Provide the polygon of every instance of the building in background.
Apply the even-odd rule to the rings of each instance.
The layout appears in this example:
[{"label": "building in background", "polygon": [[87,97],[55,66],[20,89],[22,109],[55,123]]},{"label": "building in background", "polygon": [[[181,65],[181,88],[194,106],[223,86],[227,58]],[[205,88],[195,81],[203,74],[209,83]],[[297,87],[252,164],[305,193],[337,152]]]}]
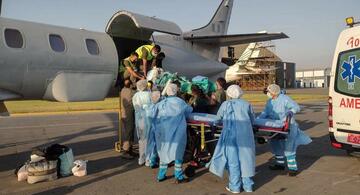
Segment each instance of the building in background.
[{"label": "building in background", "polygon": [[282,88],[296,88],[296,76],[295,78],[296,72],[296,64],[291,62],[286,62],[279,61],[276,65],[277,69],[276,70],[276,79],[275,83],[279,85]]},{"label": "building in background", "polygon": [[297,88],[328,88],[330,84],[330,73],[331,69],[329,68],[320,68],[318,69],[309,69],[297,70],[296,73],[296,84]]},{"label": "building in background", "polygon": [[222,62],[230,66],[226,73],[226,81],[237,83],[245,90],[262,90],[270,84],[275,83],[279,85],[283,88],[295,88],[296,84],[295,73],[296,67],[295,63],[283,62],[275,53],[275,46],[268,42],[266,43],[254,43],[231,46],[224,49]]}]

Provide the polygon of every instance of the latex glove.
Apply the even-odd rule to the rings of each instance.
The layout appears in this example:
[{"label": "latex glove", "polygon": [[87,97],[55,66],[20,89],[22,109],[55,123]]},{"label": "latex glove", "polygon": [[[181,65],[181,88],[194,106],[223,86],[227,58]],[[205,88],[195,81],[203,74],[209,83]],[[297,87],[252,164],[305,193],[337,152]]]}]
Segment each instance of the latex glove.
[{"label": "latex glove", "polygon": [[287,114],[287,116],[293,117],[294,113],[292,111],[288,111]]}]

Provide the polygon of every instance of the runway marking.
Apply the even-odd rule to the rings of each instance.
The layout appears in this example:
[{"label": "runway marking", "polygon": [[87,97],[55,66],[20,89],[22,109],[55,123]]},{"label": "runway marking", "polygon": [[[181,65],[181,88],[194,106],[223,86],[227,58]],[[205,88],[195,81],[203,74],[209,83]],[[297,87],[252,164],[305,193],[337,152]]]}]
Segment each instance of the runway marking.
[{"label": "runway marking", "polygon": [[116,123],[117,125],[118,121],[107,121],[105,122],[91,122],[75,123],[70,123],[66,124],[60,123],[62,124],[45,125],[41,125],[27,126],[14,126],[4,127],[0,127],[0,130],[15,129],[32,128],[42,128],[51,127],[68,126],[74,126],[87,124],[91,125],[96,124],[101,124]]}]

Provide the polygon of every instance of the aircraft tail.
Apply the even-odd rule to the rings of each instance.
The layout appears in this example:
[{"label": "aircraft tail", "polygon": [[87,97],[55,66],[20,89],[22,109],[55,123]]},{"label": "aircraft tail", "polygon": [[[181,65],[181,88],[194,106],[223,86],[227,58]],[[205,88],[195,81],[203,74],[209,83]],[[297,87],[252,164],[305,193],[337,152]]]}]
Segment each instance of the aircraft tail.
[{"label": "aircraft tail", "polygon": [[222,35],[226,35],[228,30],[231,14],[231,13],[233,6],[234,0],[223,0],[217,9],[217,10],[208,24],[203,27],[196,29],[195,29],[190,32],[192,36],[196,37],[197,36],[205,36]]}]

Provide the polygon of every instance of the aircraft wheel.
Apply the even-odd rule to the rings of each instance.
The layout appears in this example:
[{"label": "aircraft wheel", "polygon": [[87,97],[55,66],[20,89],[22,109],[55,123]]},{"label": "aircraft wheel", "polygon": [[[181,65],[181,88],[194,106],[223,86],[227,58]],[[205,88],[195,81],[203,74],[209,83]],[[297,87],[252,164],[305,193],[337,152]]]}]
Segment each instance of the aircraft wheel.
[{"label": "aircraft wheel", "polygon": [[258,136],[257,141],[259,144],[265,144],[266,142],[265,138],[259,137]]}]

